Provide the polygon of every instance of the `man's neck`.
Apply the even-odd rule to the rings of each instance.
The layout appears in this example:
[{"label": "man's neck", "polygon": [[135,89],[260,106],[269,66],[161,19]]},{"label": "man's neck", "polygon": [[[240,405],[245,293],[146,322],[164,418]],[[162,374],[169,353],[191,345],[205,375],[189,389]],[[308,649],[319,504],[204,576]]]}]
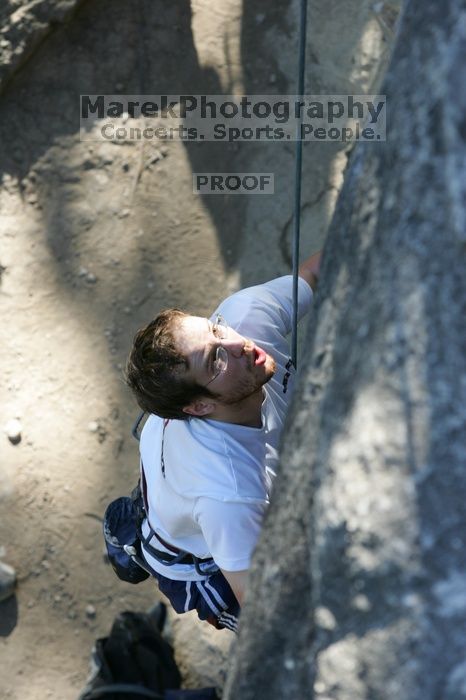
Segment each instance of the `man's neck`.
[{"label": "man's neck", "polygon": [[241,401],[231,404],[224,404],[218,403],[213,413],[208,416],[210,419],[250,427],[258,428],[262,427],[262,420],[261,409],[264,398],[264,392],[262,387],[257,391]]}]

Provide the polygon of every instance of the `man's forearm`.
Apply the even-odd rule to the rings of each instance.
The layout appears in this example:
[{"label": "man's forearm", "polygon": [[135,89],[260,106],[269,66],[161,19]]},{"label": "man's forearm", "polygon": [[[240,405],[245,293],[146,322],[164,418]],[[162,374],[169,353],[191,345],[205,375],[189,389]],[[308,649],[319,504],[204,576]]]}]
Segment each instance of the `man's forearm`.
[{"label": "man's forearm", "polygon": [[220,569],[228,582],[236,597],[240,606],[242,605],[247,581],[248,570],[239,571],[235,572],[231,572]]},{"label": "man's forearm", "polygon": [[313,255],[302,263],[299,268],[298,274],[302,278],[309,284],[313,291],[315,291],[319,278],[320,270],[321,250],[319,252]]}]

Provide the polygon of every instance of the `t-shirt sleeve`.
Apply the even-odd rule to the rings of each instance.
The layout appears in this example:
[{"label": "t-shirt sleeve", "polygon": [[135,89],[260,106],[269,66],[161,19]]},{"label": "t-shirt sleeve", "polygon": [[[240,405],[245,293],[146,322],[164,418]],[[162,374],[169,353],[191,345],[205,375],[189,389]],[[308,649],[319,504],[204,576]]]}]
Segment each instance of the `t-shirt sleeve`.
[{"label": "t-shirt sleeve", "polygon": [[261,527],[266,505],[256,502],[247,503],[239,502],[224,502],[209,498],[202,497],[197,499],[194,511],[194,516],[199,525],[210,552],[216,564],[222,569],[229,571],[241,571],[249,568],[252,554],[257,542]]},{"label": "t-shirt sleeve", "polygon": [[[250,329],[259,328],[264,324],[264,316],[268,320],[268,325],[275,329],[280,335],[285,336],[291,332],[292,324],[292,294],[293,278],[290,274],[263,284],[244,289],[227,298],[218,308],[215,313],[219,313],[225,316],[226,321],[240,333],[244,325],[250,333]],[[309,309],[313,296],[312,290],[305,280],[298,278],[298,316],[299,320]]]}]

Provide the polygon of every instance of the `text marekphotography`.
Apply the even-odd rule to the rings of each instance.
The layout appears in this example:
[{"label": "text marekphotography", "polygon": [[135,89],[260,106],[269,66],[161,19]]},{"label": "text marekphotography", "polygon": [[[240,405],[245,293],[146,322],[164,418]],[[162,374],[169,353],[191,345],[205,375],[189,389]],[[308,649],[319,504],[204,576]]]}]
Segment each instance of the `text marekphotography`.
[{"label": "text marekphotography", "polygon": [[123,142],[130,141],[214,141],[221,142],[248,141],[277,142],[301,140],[306,141],[355,141],[378,142],[386,140],[386,95],[308,95],[301,97],[294,95],[264,95],[244,96],[204,95],[80,95],[80,140]]}]

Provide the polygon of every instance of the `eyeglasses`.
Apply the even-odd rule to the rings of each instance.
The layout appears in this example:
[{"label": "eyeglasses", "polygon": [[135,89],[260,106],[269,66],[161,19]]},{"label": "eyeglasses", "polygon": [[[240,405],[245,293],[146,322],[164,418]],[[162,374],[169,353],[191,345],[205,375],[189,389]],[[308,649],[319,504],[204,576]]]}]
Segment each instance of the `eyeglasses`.
[{"label": "eyeglasses", "polygon": [[[205,386],[207,386],[217,378],[222,373],[226,371],[228,364],[228,354],[226,350],[223,346],[219,345],[216,350],[215,359],[213,363],[214,375]],[[215,322],[212,327],[212,331],[215,337],[221,340],[226,339],[228,332],[228,325],[225,320],[221,315],[217,315]]]}]

